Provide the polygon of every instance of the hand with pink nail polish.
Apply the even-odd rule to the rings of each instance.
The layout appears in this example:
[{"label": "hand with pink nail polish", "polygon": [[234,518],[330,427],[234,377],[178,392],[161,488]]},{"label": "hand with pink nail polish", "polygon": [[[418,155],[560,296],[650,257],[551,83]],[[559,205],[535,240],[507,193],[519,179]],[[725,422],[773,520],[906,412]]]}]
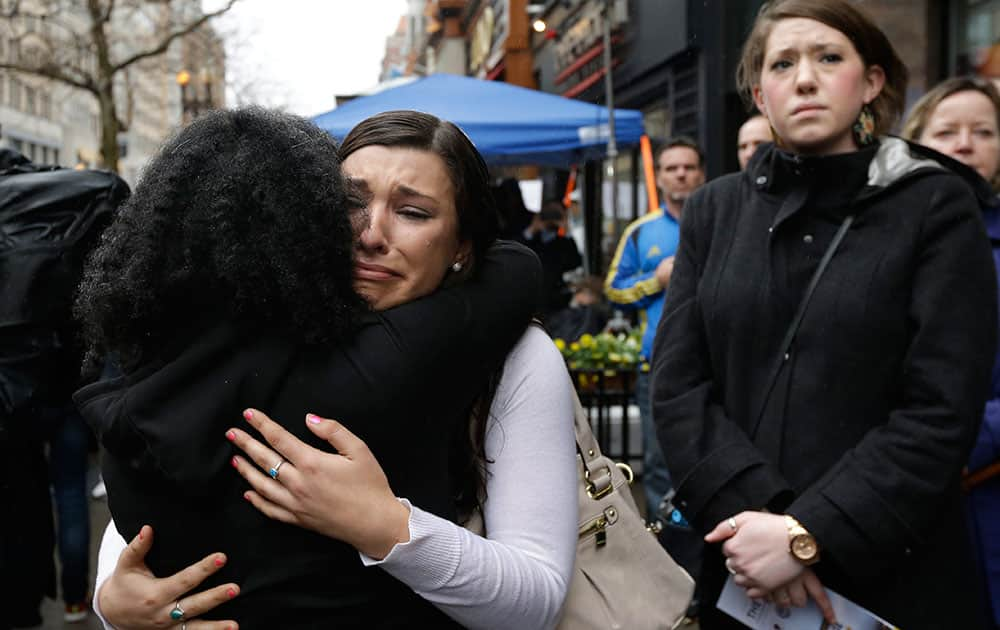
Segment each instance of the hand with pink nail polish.
[{"label": "hand with pink nail polish", "polygon": [[267,446],[239,429],[230,429],[234,444],[245,452],[252,462],[240,457],[234,458],[234,465],[254,489],[244,495],[259,510],[270,518],[300,526],[348,543],[371,558],[382,559],[395,545],[409,541],[409,509],[395,497],[382,468],[365,443],[338,422],[310,414],[306,416],[307,427],[316,435],[330,444],[336,452],[321,451],[304,443],[259,410],[246,410],[243,417],[267,440]]},{"label": "hand with pink nail polish", "polygon": [[226,565],[227,557],[220,553],[214,553],[170,576],[157,578],[145,564],[145,558],[153,543],[153,529],[147,524],[119,556],[115,569],[107,579],[98,583],[95,598],[103,620],[119,630],[156,630],[163,627],[163,620],[167,619],[176,603],[181,602],[189,626],[205,630],[221,630],[225,628],[239,628],[233,620],[210,621],[199,619],[196,626],[190,621],[239,595],[239,586],[231,582],[198,592],[193,592],[201,583]]}]

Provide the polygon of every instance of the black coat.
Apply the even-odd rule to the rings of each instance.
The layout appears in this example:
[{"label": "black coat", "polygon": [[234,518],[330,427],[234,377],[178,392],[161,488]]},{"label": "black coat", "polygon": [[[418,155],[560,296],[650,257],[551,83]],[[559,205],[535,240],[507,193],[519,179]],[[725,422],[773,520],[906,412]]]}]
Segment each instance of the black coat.
[{"label": "black coat", "polygon": [[[739,511],[766,509],[795,515],[820,543],[823,557],[815,569],[825,584],[905,629],[980,627],[958,481],[981,418],[996,346],[997,288],[990,249],[976,201],[967,182],[899,139],[887,139],[876,149],[823,158],[797,158],[770,147],[760,150],[746,172],[723,177],[698,190],[686,204],[675,269],[653,353],[653,406],[658,435],[677,489],[677,506],[703,532]],[[783,336],[816,265],[846,213],[857,217],[815,291],[792,349],[757,424],[758,415]],[[712,602],[724,576],[719,545],[708,548],[706,600]]]},{"label": "black coat", "polygon": [[90,170],[81,171],[34,164],[16,152],[0,148],[0,442],[9,416],[35,405],[60,405],[66,403],[78,385],[82,351],[76,347],[77,327],[73,321],[71,306],[83,272],[84,261],[117,207],[129,194],[128,186],[114,173]]},{"label": "black coat", "polygon": [[55,595],[54,539],[48,469],[44,452],[44,430],[37,412],[38,406],[65,405],[78,383],[82,353],[76,345],[77,329],[70,310],[83,270],[83,261],[117,207],[129,193],[126,183],[113,173],[98,171],[78,171],[34,164],[24,156],[8,149],[0,149],[0,504],[7,518],[0,519],[0,583],[12,616],[0,623],[28,623],[27,615],[36,615],[42,594]]}]

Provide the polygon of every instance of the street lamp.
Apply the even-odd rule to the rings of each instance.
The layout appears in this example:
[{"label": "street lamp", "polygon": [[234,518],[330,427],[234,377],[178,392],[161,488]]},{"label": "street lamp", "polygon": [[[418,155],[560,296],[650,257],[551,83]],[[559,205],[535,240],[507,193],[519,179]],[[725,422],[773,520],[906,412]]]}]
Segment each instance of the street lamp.
[{"label": "street lamp", "polygon": [[532,28],[537,33],[545,33],[547,29],[547,25],[545,21],[541,16],[545,13],[545,5],[540,3],[533,3],[527,5],[525,8],[526,15],[530,18],[534,16],[535,19],[532,22]]},{"label": "street lamp", "polygon": [[176,74],[176,82],[180,86],[181,92],[182,117],[186,120],[192,120],[201,114],[214,108],[212,97],[211,75],[206,69],[202,69],[200,73],[201,82],[203,86],[202,90],[198,90],[197,86],[191,85],[192,75],[186,70],[182,70]]}]

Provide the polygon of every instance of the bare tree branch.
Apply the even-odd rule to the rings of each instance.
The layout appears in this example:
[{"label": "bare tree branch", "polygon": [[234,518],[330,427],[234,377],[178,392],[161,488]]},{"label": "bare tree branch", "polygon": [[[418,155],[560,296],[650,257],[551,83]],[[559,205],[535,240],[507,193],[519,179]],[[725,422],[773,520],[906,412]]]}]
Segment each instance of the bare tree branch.
[{"label": "bare tree branch", "polygon": [[229,11],[239,0],[229,0],[225,6],[215,11],[203,15],[198,19],[177,30],[170,32],[161,40],[157,46],[135,54],[120,62],[112,67],[112,72],[116,72],[142,59],[163,54],[169,47],[172,42],[195,31],[210,20]]},{"label": "bare tree branch", "polygon": [[66,72],[66,68],[59,64],[50,62],[37,66],[32,66],[16,62],[0,61],[0,70],[11,70],[55,80],[96,94],[97,87],[92,78],[81,75],[75,77]]},{"label": "bare tree branch", "polygon": [[[172,43],[204,27],[209,21],[231,9],[238,0],[228,0],[222,8],[196,17],[182,12],[180,21],[191,19],[189,23],[169,23],[147,37],[144,44],[116,31],[147,23],[141,17],[147,8],[159,5],[168,16],[171,9],[165,4],[148,0],[35,0],[27,4],[20,0],[0,0],[0,30],[10,30],[11,54],[8,59],[0,59],[0,69],[41,78],[87,92],[93,96],[98,110],[101,165],[117,171],[120,153],[120,133],[128,128],[137,113],[136,103],[142,100],[157,101],[161,94],[147,94],[145,60],[166,64],[164,56]],[[117,63],[111,58],[121,48],[133,51],[127,59]],[[165,64],[160,73],[166,72]]]}]

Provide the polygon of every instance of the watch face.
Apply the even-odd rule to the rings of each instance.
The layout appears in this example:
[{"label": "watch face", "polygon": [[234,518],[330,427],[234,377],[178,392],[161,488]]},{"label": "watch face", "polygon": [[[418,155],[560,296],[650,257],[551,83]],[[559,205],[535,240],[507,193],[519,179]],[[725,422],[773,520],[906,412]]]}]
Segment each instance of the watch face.
[{"label": "watch face", "polygon": [[794,556],[803,561],[809,561],[817,555],[818,549],[815,540],[811,535],[803,534],[795,537],[792,541],[791,549]]}]

